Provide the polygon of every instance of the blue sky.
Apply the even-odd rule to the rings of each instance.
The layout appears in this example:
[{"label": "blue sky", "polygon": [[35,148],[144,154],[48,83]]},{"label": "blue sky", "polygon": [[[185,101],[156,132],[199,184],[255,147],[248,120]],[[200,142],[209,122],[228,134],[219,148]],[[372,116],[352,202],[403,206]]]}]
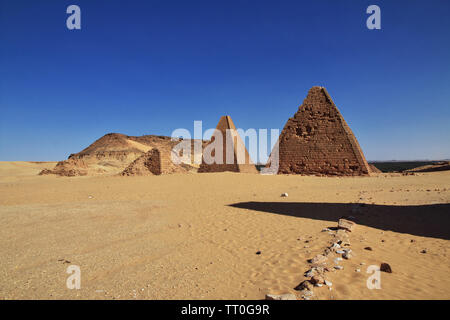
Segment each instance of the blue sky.
[{"label": "blue sky", "polygon": [[[304,99],[309,88],[316,85],[325,86],[356,136],[368,160],[450,158],[450,0],[416,1],[347,1],[174,1],[56,0],[40,1],[0,0],[0,160],[60,160],[81,150],[106,133],[118,132],[130,135],[154,134],[169,135],[176,128],[193,129],[193,120],[202,120],[204,128],[214,128],[221,115],[230,115],[239,128],[282,128]],[[381,7],[381,30],[367,30],[365,10],[372,3]],[[67,30],[66,25],[66,9],[72,3],[81,7],[81,30]]]}]

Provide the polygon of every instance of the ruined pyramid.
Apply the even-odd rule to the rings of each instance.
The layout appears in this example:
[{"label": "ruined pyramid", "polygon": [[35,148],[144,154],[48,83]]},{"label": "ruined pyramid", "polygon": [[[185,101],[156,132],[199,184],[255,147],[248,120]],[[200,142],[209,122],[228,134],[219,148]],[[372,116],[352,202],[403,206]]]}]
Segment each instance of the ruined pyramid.
[{"label": "ruined pyramid", "polygon": [[270,157],[267,167],[271,166],[271,162],[276,161],[276,148],[278,145],[278,174],[287,174],[326,175],[369,175],[371,171],[357,140],[329,95],[325,88],[316,86],[310,89],[306,98],[293,117],[288,120]]},{"label": "ruined pyramid", "polygon": [[172,151],[167,148],[153,148],[139,157],[126,167],[119,175],[126,176],[139,176],[156,175],[176,173],[185,173],[191,171],[193,168],[190,166],[182,163],[178,165],[173,163],[171,156],[172,156]]},{"label": "ruined pyramid", "polygon": [[[136,136],[132,136],[116,133],[110,133],[105,135],[81,151],[70,155],[68,159],[58,162],[54,168],[48,168],[41,171],[39,175],[53,174],[63,176],[74,176],[113,175],[120,174],[125,171],[125,175],[139,175],[154,174],[145,168],[137,169],[142,163],[145,166],[148,162],[152,153],[147,153],[155,148],[159,150],[163,160],[171,158],[171,150],[180,142],[169,137],[152,135]],[[161,173],[164,174],[170,172],[188,172],[197,170],[198,165],[194,163],[189,163],[185,166],[182,164],[176,165],[178,170],[173,167],[169,169],[167,162],[163,161],[164,163]],[[197,154],[193,143],[200,143],[204,146],[208,142],[185,139],[185,142],[191,144],[191,155],[190,159],[195,159],[195,157],[202,154]],[[141,157],[141,159],[135,163],[133,168],[128,168],[133,162]]]},{"label": "ruined pyramid", "polygon": [[221,116],[215,132],[221,134],[220,138],[213,134],[211,141],[204,149],[203,152],[202,163],[198,171],[199,173],[210,172],[221,172],[226,171],[250,173],[256,173],[258,172],[248,153],[244,143],[238,133],[232,119],[228,116]]}]

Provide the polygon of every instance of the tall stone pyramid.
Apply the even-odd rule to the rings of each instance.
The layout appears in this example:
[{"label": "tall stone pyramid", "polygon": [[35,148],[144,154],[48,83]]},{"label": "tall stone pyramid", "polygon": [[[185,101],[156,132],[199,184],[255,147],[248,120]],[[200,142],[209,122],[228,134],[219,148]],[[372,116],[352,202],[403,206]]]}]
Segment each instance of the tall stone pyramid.
[{"label": "tall stone pyramid", "polygon": [[[210,143],[203,150],[202,163],[198,171],[202,173],[207,172],[222,172],[227,171],[249,173],[256,173],[258,172],[250,157],[243,141],[237,132],[236,128],[230,116],[222,116],[216,128],[216,132],[220,133],[222,137],[222,141],[215,139],[217,138],[213,135]],[[220,160],[213,163],[206,158],[210,150],[214,149],[214,143],[216,151],[222,149],[222,157],[218,152],[217,157],[214,151],[210,154]],[[228,162],[227,159],[227,150],[229,151],[228,158]]]},{"label": "tall stone pyramid", "polygon": [[[316,86],[310,89],[306,98],[293,117],[288,120],[280,135],[278,142],[278,156],[279,174],[312,174],[335,175],[369,175],[371,171],[357,140],[329,95],[325,88]],[[275,148],[269,160],[274,162]]]}]

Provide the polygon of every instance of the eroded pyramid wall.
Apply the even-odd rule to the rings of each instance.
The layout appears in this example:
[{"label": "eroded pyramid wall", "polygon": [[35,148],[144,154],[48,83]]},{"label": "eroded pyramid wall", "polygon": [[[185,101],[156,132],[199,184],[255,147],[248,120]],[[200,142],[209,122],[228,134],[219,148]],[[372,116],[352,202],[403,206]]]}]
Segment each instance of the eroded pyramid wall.
[{"label": "eroded pyramid wall", "polygon": [[167,148],[154,148],[144,154],[134,161],[120,174],[126,176],[131,176],[138,175],[136,176],[155,175],[167,174],[176,173],[184,173],[188,172],[191,166],[183,164],[182,163],[178,164],[173,163],[171,156],[172,151]]},{"label": "eroded pyramid wall", "polygon": [[279,150],[279,174],[313,174],[336,175],[366,175],[370,173],[370,169],[357,140],[330,97],[325,88],[321,87],[313,87],[309,91],[305,100],[293,117],[288,120],[278,140]]}]

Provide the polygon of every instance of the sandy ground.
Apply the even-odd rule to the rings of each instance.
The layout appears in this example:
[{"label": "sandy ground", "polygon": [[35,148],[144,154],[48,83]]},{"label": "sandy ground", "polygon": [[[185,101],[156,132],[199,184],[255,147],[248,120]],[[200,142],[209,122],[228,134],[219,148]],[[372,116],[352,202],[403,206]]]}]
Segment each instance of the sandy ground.
[{"label": "sandy ground", "polygon": [[[340,262],[344,269],[326,274],[333,285],[331,291],[326,286],[314,289],[314,297],[320,299],[450,299],[450,172],[423,173],[412,176],[390,175],[383,174],[376,177],[336,178],[293,176],[267,176],[234,173],[188,174],[142,177],[76,177],[36,176],[49,163],[0,162],[0,299],[263,299],[266,293],[298,293],[292,289],[305,279],[303,273],[308,270],[308,259],[323,251],[332,237],[324,228],[336,226],[340,216],[354,215],[359,224],[350,237],[354,258]],[[371,274],[366,273],[367,266],[388,262],[394,273],[381,273],[381,289],[368,290],[365,282]],[[67,268],[70,264],[81,267],[81,290],[70,290],[66,288]],[[284,191],[290,195],[285,198],[279,197]],[[373,251],[364,250],[369,245]]]}]

